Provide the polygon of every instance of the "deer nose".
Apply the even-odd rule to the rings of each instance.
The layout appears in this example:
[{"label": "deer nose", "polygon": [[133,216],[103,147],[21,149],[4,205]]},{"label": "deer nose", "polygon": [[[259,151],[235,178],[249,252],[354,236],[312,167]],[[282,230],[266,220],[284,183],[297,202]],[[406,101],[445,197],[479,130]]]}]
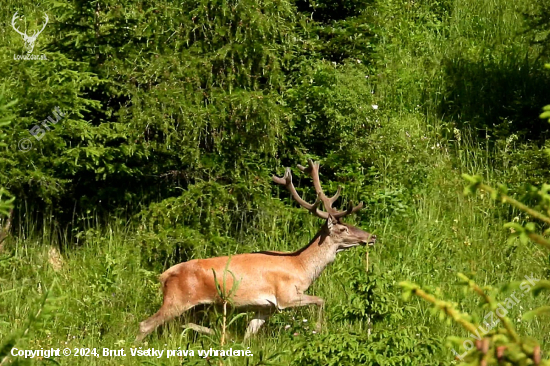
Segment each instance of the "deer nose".
[{"label": "deer nose", "polygon": [[369,242],[370,243],[374,244],[376,242],[377,236],[375,235],[371,235]]}]

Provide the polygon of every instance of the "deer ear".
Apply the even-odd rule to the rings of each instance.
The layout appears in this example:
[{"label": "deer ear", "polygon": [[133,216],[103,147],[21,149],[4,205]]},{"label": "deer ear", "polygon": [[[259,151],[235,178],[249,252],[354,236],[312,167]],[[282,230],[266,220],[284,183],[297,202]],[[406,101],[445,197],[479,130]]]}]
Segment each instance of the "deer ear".
[{"label": "deer ear", "polygon": [[337,221],[330,213],[329,216],[327,219],[327,227],[329,231],[330,232],[332,233],[334,229],[334,227],[337,222]]}]

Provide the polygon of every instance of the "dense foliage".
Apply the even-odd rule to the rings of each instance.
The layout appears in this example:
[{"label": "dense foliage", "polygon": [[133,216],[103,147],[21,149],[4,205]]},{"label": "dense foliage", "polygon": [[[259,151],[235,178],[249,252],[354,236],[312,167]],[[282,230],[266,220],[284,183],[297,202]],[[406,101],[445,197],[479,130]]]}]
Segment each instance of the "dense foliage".
[{"label": "dense foliage", "polygon": [[[527,233],[544,232],[527,224],[531,218],[514,207],[496,205],[487,195],[463,197],[461,174],[479,175],[479,180],[506,182],[505,194],[546,213],[550,162],[546,153],[549,125],[539,119],[543,106],[550,102],[550,73],[542,67],[549,55],[548,6],[541,0],[514,2],[503,0],[285,0],[111,1],[6,1],[0,9],[3,27],[0,36],[0,224],[13,220],[9,237],[0,251],[0,362],[26,362],[9,357],[10,347],[130,347],[139,322],[156,311],[160,302],[157,274],[174,264],[188,259],[261,250],[296,250],[309,241],[321,224],[272,183],[270,177],[311,158],[320,161],[323,186],[330,194],[342,185],[344,200],[364,201],[366,208],[348,221],[377,234],[380,239],[365,265],[365,247],[341,254],[309,291],[327,299],[325,326],[320,333],[308,327],[315,311],[299,309],[274,315],[258,339],[250,342],[255,358],[213,360],[229,364],[355,365],[452,364],[454,356],[444,339],[451,335],[465,335],[458,325],[443,327],[422,301],[404,303],[397,283],[410,280],[437,296],[442,290],[469,313],[476,313],[477,303],[455,286],[456,273],[466,273],[482,285],[502,285],[532,274],[542,279],[550,274],[550,258],[543,248],[531,246]],[[221,346],[218,338],[198,337],[175,322],[149,337],[151,347],[199,349]],[[548,351],[550,322],[542,317],[536,323],[517,322],[517,332],[536,339]],[[30,35],[50,19],[35,43],[33,54],[45,56],[45,60],[16,59],[26,53],[24,41],[11,25],[15,11],[22,17],[15,24]],[[547,294],[526,299],[508,315],[512,322],[529,309],[549,304]],[[238,347],[247,321],[233,314],[228,336]],[[296,173],[295,184],[306,200],[316,198],[308,182]],[[91,361],[100,364],[138,363],[144,359],[103,357]],[[520,240],[508,240],[501,225],[511,221]],[[211,362],[192,357],[168,360],[168,364]],[[218,328],[220,314],[204,315],[202,321]],[[84,359],[57,358],[61,364],[90,362]]]}]

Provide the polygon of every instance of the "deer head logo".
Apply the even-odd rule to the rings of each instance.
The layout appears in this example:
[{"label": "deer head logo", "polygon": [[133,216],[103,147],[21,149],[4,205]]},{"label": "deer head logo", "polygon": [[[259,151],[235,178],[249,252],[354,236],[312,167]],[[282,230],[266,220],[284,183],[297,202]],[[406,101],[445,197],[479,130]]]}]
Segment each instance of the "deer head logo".
[{"label": "deer head logo", "polygon": [[23,38],[25,46],[24,47],[28,54],[32,53],[36,39],[41,33],[43,31],[47,24],[49,19],[46,13],[45,14],[45,22],[41,30],[37,32],[35,30],[31,36],[27,36],[26,32],[22,32],[18,30],[15,24],[16,20],[21,17],[19,17],[16,12],[13,17],[12,20],[12,26],[16,32],[20,34]]}]

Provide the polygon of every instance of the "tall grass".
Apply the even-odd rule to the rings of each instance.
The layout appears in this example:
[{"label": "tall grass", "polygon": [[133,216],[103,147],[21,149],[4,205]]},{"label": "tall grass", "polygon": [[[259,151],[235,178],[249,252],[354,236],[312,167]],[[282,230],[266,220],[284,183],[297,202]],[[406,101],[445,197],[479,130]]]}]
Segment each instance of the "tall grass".
[{"label": "tall grass", "polygon": [[[449,5],[435,17],[429,1],[393,1],[378,2],[376,14],[384,30],[380,31],[378,73],[372,85],[380,100],[380,110],[390,118],[383,120],[375,138],[383,139],[397,150],[409,148],[420,157],[409,167],[395,163],[391,151],[381,151],[374,161],[379,173],[372,190],[382,192],[399,184],[405,171],[420,171],[424,179],[414,187],[400,187],[405,191],[410,189],[412,200],[398,210],[388,195],[371,202],[367,213],[360,217],[361,227],[376,234],[381,240],[370,250],[370,262],[393,278],[393,284],[411,279],[422,286],[442,292],[448,298],[461,303],[463,311],[483,317],[474,299],[466,296],[456,285],[458,272],[474,273],[478,283],[495,285],[521,279],[528,274],[543,279],[550,270],[548,256],[535,246],[506,245],[507,234],[502,228],[511,213],[498,207],[487,196],[463,198],[460,172],[483,174],[486,180],[498,181],[507,177],[513,140],[507,143],[494,143],[493,133],[503,136],[514,131],[493,128],[494,118],[521,116],[523,109],[496,111],[490,109],[501,99],[514,106],[514,97],[528,90],[534,104],[548,82],[534,71],[538,64],[522,33],[523,22],[518,12],[523,5],[505,0],[461,0],[442,2]],[[89,229],[74,235],[48,220],[38,225],[29,215],[19,220],[21,227],[9,241],[0,264],[0,339],[23,327],[30,314],[34,314],[45,291],[63,300],[57,302],[59,308],[48,317],[38,319],[38,325],[17,343],[19,349],[130,347],[138,329],[138,322],[153,314],[162,303],[157,278],[159,269],[176,263],[167,263],[151,268],[142,248],[143,238],[139,224],[112,219],[108,225],[95,225],[103,219],[91,216]],[[274,203],[271,210],[256,212],[250,221],[226,222],[222,229],[234,234],[230,245],[218,249],[212,242],[200,242],[188,256],[196,257],[262,250],[292,251],[306,245],[322,223],[287,204]],[[329,317],[325,322],[323,332],[366,331],[365,322],[335,321],[329,315],[348,301],[344,274],[351,269],[365,266],[365,247],[341,253],[309,291],[326,299]],[[267,355],[284,351],[277,361],[281,364],[291,364],[296,336],[284,329],[286,324],[310,333],[306,326],[316,318],[316,310],[304,308],[275,314],[250,344],[254,357],[251,365],[259,362],[260,351]],[[173,321],[148,337],[146,347],[164,349],[217,347],[216,341],[182,329],[182,321]],[[398,326],[425,326],[425,332],[418,337],[434,336],[443,339],[448,335],[463,334],[457,326],[442,327],[438,317],[429,312],[427,305],[419,301],[403,308],[406,314]],[[104,365],[137,364],[145,361],[171,365],[183,362],[176,358],[162,360],[108,357],[63,357],[56,360],[62,364]],[[550,339],[550,321],[542,319],[531,323],[516,322],[520,333],[537,337],[547,346]],[[518,319],[523,311],[548,303],[548,297],[526,298],[510,312],[510,319]],[[241,342],[247,322],[242,318],[229,327],[228,342]],[[373,324],[373,334],[395,325],[389,319]],[[454,357],[450,351],[443,351],[434,362],[448,363]],[[202,321],[216,325],[215,317],[207,316]],[[245,364],[245,360],[234,358],[230,364]],[[493,144],[484,140],[483,133],[489,134]]]},{"label": "tall grass", "polygon": [[[19,342],[19,348],[130,347],[135,336],[138,322],[153,314],[160,307],[161,297],[156,277],[158,273],[144,268],[139,242],[135,238],[137,227],[114,224],[91,230],[81,246],[75,247],[62,236],[42,235],[14,239],[7,248],[11,256],[0,263],[2,321],[0,327],[2,338],[23,326],[28,315],[36,311],[37,302],[46,290],[50,290],[53,296],[65,298],[59,304],[60,308],[49,318],[40,320],[40,327]],[[450,145],[435,151],[439,163],[433,166],[425,187],[407,216],[372,215],[361,226],[382,238],[370,252],[370,260],[396,281],[413,279],[421,285],[440,289],[447,297],[460,302],[464,310],[483,318],[473,298],[466,297],[457,287],[456,272],[475,272],[478,282],[489,284],[501,284],[520,279],[527,273],[541,279],[550,268],[545,255],[535,246],[506,246],[506,233],[501,228],[506,219],[488,198],[464,198],[461,193],[462,183],[457,174],[456,163],[462,171],[471,168],[469,160],[480,160],[474,167],[478,168],[484,164],[483,151],[473,152],[475,147],[468,147],[469,154],[458,160]],[[304,226],[296,231],[283,213],[278,217],[260,217],[253,228],[239,238],[242,248],[281,250],[295,250],[307,243],[321,223],[308,217]],[[310,292],[326,298],[329,310],[345,304],[348,298],[342,274],[353,267],[364,267],[365,248],[342,253],[314,285]],[[316,314],[314,309],[298,309],[276,314],[250,345],[257,358],[261,350],[267,354],[283,349],[292,350],[292,335],[285,333],[284,326],[302,319],[315,320]],[[189,344],[193,347],[216,347],[215,343],[181,328],[182,321],[174,321],[147,338],[148,347],[172,349]],[[428,312],[426,305],[420,303],[406,310],[410,313],[402,322],[403,326],[423,325],[427,328],[426,335],[441,337],[462,332],[457,327],[442,327],[437,317]],[[549,341],[550,323],[545,321],[516,325],[523,334],[541,337],[543,342]],[[119,358],[63,358],[57,360],[63,364],[120,364]],[[365,323],[335,322],[328,319],[324,331],[330,333],[353,329],[365,331]],[[511,310],[511,319],[517,319],[522,311],[547,302],[548,298],[523,298],[520,307]],[[246,323],[243,319],[229,327],[229,341],[241,342]],[[373,332],[380,331],[391,324],[375,323]],[[292,359],[292,354],[282,355],[281,364],[288,364]],[[199,258],[211,251],[207,248],[199,249],[196,254]],[[124,364],[137,363],[138,359],[124,358]],[[166,364],[177,364],[178,360],[168,360]],[[453,359],[448,353],[442,359]]]}]

